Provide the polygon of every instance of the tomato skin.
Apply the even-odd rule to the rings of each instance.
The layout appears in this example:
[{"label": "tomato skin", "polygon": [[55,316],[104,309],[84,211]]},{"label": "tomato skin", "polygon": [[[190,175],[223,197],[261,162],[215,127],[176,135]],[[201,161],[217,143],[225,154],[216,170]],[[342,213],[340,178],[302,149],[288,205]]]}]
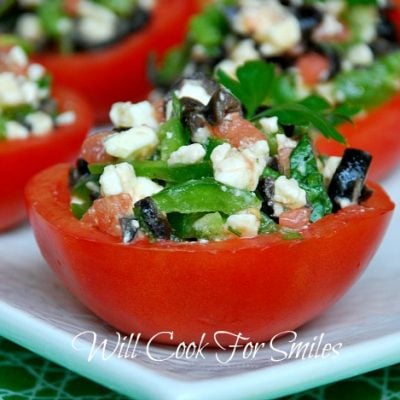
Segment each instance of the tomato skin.
[{"label": "tomato skin", "polygon": [[316,53],[308,53],[303,56],[297,61],[296,66],[299,70],[300,75],[305,84],[312,87],[317,84],[322,80],[323,76],[329,69],[329,60],[324,56],[320,54]]},{"label": "tomato skin", "polygon": [[2,183],[0,187],[0,232],[8,229],[20,223],[26,216],[23,198],[24,188],[29,179],[38,172],[56,163],[73,160],[76,156],[84,139],[92,125],[93,120],[91,108],[81,97],[68,90],[60,88],[55,88],[54,95],[59,102],[61,110],[70,110],[75,111],[77,119],[73,124],[57,128],[57,131],[42,137],[33,137],[26,139],[0,142],[0,171],[2,171]]},{"label": "tomato skin", "polygon": [[[32,226],[43,255],[54,271],[76,297],[96,314],[122,332],[141,333],[143,338],[149,338],[161,331],[174,331],[173,341],[166,336],[157,338],[160,343],[199,342],[202,333],[206,333],[206,338],[212,345],[215,331],[241,332],[254,341],[263,341],[282,331],[295,329],[319,314],[341,297],[364,269],[377,249],[390,219],[394,205],[379,185],[370,183],[375,192],[360,212],[360,206],[353,206],[322,219],[304,230],[304,240],[285,241],[278,234],[266,235],[251,239],[235,239],[204,244],[196,243],[149,243],[146,239],[131,245],[123,245],[119,240],[90,227],[75,219],[68,209],[70,195],[67,186],[68,165],[57,165],[39,174],[27,185],[26,198]],[[226,345],[234,343],[232,336],[218,339],[220,343]]]},{"label": "tomato skin", "polygon": [[159,0],[149,25],[142,30],[133,33],[122,41],[103,50],[64,55],[54,53],[36,54],[33,58],[38,62],[42,64],[53,74],[55,82],[61,85],[75,90],[86,96],[96,112],[96,122],[107,122],[110,106],[117,101],[128,101],[137,102],[146,97],[151,88],[150,84],[147,78],[147,66],[149,54],[154,51],[159,57],[169,48],[183,40],[186,30],[186,20],[199,8],[194,0]]},{"label": "tomato skin", "polygon": [[[400,92],[390,100],[377,108],[368,112],[365,117],[355,120],[353,124],[345,124],[341,126],[339,130],[346,138],[349,146],[362,149],[373,155],[373,161],[369,175],[370,179],[377,180],[382,179],[398,165],[400,161],[400,137],[399,133],[400,125]],[[341,156],[343,154],[344,146],[332,140],[327,140],[321,136],[317,140],[317,148],[320,153],[325,154]]]}]

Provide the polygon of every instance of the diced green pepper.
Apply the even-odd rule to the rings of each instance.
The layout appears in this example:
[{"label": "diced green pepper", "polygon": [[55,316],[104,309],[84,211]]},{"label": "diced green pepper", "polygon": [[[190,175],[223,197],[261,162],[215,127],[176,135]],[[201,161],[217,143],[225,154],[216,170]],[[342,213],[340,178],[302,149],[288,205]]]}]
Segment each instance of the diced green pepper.
[{"label": "diced green pepper", "polygon": [[173,117],[163,124],[160,128],[158,132],[159,137],[160,141],[160,146],[161,160],[167,161],[172,153],[177,150],[182,146],[189,144],[189,136],[179,118]]},{"label": "diced green pepper", "polygon": [[[190,180],[199,179],[213,176],[213,169],[211,163],[206,161],[189,165],[183,164],[169,165],[164,161],[136,160],[130,162],[134,169],[137,176],[146,177],[152,179],[161,180],[167,182],[171,182],[178,183]],[[94,175],[100,175],[104,172],[105,164],[90,164],[89,169],[90,173]]]},{"label": "diced green pepper", "polygon": [[261,212],[260,226],[259,230],[259,234],[265,234],[277,232],[279,230],[279,226],[269,217],[265,214]]},{"label": "diced green pepper", "polygon": [[167,213],[176,212],[187,214],[201,212],[219,212],[229,215],[248,208],[260,208],[261,202],[253,192],[237,189],[223,185],[211,178],[207,178],[199,180],[194,180],[178,185],[172,186],[153,196],[154,201],[162,211]]},{"label": "diced green pepper", "polygon": [[109,9],[118,15],[123,17],[131,15],[135,9],[137,5],[138,1],[136,0],[95,0],[96,2]]}]

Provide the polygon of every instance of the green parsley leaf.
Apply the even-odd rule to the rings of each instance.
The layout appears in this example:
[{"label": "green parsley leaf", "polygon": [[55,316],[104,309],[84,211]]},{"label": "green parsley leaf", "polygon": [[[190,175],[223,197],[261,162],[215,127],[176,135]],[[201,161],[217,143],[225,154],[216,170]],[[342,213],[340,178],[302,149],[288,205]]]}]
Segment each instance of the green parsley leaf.
[{"label": "green parsley leaf", "polygon": [[313,125],[316,129],[320,131],[322,135],[329,139],[333,139],[343,144],[346,144],[346,140],[325,117],[324,115],[319,112],[313,110],[304,104],[298,103],[289,103],[275,106],[255,116],[254,119],[259,119],[263,117],[268,117],[277,116],[281,124],[288,125],[305,126],[309,124]]},{"label": "green parsley leaf", "polygon": [[311,204],[312,212],[310,219],[313,222],[332,212],[332,203],[323,184],[323,178],[318,169],[316,159],[313,150],[311,140],[307,135],[304,135],[292,153],[290,157],[291,177],[296,179],[299,183],[300,187],[306,191],[308,202]]},{"label": "green parsley leaf", "polygon": [[271,91],[273,82],[275,75],[275,67],[271,64],[260,61],[248,61],[242,66],[238,68],[236,73],[238,80],[236,80],[227,75],[224,71],[220,70],[217,71],[217,76],[221,84],[231,91],[232,94],[240,100],[246,109],[248,118],[252,118],[257,110],[263,103]]}]

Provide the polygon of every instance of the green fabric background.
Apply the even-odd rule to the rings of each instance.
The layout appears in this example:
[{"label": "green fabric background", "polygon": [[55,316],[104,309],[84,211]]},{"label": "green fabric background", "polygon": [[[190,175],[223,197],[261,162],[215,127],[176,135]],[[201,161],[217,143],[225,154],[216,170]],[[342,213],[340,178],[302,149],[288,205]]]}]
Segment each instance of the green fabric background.
[{"label": "green fabric background", "polygon": [[[70,400],[74,399],[85,400],[122,400],[126,398],[104,388],[46,360],[10,342],[0,338],[0,400]],[[294,396],[286,397],[285,400],[400,400],[400,364],[389,368],[379,370],[351,379],[316,389]]]}]

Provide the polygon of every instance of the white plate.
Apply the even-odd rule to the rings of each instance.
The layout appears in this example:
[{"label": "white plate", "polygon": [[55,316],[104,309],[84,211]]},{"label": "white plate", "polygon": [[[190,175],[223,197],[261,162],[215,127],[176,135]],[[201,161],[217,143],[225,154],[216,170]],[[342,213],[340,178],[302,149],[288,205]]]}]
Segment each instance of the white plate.
[{"label": "white plate", "polygon": [[[397,210],[392,224],[383,244],[364,276],[343,299],[322,316],[298,331],[299,341],[312,343],[314,338],[324,333],[324,343],[344,343],[338,357],[291,359],[276,363],[271,361],[271,356],[280,357],[283,353],[262,350],[254,360],[244,360],[241,352],[229,363],[223,364],[216,359],[217,354],[221,361],[227,360],[229,353],[209,350],[205,354],[205,358],[181,360],[175,358],[162,362],[151,361],[144,343],[139,343],[134,359],[119,358],[115,355],[105,362],[99,353],[88,363],[91,342],[82,339],[76,342],[79,351],[72,349],[73,336],[83,331],[95,331],[100,339],[109,339],[107,349],[112,350],[116,339],[115,332],[80,305],[56,280],[39,254],[30,230],[26,227],[0,237],[0,334],[55,362],[121,393],[139,399],[175,400],[216,399],[237,400],[274,398],[320,385],[395,363],[400,361],[400,210]],[[396,203],[400,201],[400,170],[384,183]],[[176,349],[153,345],[150,349],[153,357],[164,358]],[[288,339],[284,338],[277,345],[283,352],[289,349]]]}]

